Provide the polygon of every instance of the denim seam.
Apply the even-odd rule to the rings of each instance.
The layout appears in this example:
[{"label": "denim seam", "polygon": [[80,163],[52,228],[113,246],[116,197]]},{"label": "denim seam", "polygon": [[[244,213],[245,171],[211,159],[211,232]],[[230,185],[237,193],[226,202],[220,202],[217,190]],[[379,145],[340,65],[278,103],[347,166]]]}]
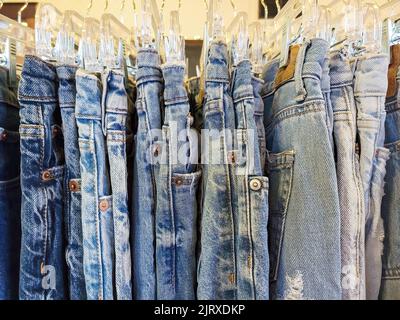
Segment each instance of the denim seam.
[{"label": "denim seam", "polygon": [[314,113],[325,111],[324,105],[324,100],[317,99],[319,100],[308,101],[307,103],[299,104],[287,107],[281,111],[276,114],[273,118],[266,126],[266,132],[267,134],[272,131],[275,126],[284,120],[287,119],[300,116],[305,114]]},{"label": "denim seam", "polygon": [[13,188],[15,187],[19,185],[20,185],[20,176],[19,176],[15,178],[10,180],[5,181],[1,181],[0,179],[0,191],[7,191],[5,190]]}]

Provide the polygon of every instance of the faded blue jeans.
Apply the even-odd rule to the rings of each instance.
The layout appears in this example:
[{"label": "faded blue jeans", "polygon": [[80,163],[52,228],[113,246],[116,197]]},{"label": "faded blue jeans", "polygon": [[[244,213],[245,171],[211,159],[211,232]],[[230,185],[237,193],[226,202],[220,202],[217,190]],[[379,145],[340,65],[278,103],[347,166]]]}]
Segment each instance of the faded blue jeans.
[{"label": "faded blue jeans", "polygon": [[61,112],[63,133],[64,133],[64,149],[66,166],[64,187],[65,193],[64,197],[65,226],[67,243],[65,256],[68,268],[69,298],[72,300],[86,300],[86,291],[83,266],[83,243],[82,226],[81,203],[81,185],[80,162],[80,154],[78,140],[78,130],[75,115],[76,89],[75,79],[77,67],[65,65],[57,66],[57,73],[59,82],[58,95]]},{"label": "faded blue jeans", "polygon": [[60,111],[58,104],[56,68],[37,57],[28,55],[26,56],[19,88],[20,115],[21,121],[20,129],[21,145],[21,184],[22,194],[21,223],[22,229],[19,294],[21,300],[43,300],[64,299],[68,296],[66,284],[66,273],[64,239],[63,201],[64,191],[64,151]]},{"label": "faded blue jeans", "polygon": [[20,121],[19,114],[19,107],[16,95],[8,86],[7,75],[7,69],[0,68],[0,175],[0,280],[0,300],[17,300],[18,296],[20,257],[20,240],[21,236],[20,225],[20,210],[21,202],[20,179],[20,140],[18,130]]},{"label": "faded blue jeans", "polygon": [[[269,152],[268,167],[270,187],[269,192],[269,234],[271,299],[341,299],[341,289],[340,268],[341,264],[340,235],[340,212],[334,156],[330,141],[330,131],[327,126],[327,120],[325,100],[321,88],[322,69],[327,55],[329,46],[325,40],[313,39],[302,46],[295,60],[288,63],[296,63],[293,76],[280,83],[275,83],[276,90],[271,111],[266,113],[266,122],[267,148]],[[279,72],[285,72],[284,67]]]},{"label": "faded blue jeans", "polygon": [[[259,131],[260,121],[262,126],[262,111],[259,104],[261,99],[258,94],[255,100],[252,75],[250,60],[243,60],[234,69],[231,84],[235,115],[236,130],[233,139],[235,147],[234,154],[232,182],[233,186],[232,191],[234,226],[234,237],[235,243],[237,300],[267,300],[269,296],[269,268],[268,245],[268,178],[263,176],[263,170],[260,143],[260,138],[265,142],[264,130]],[[256,106],[258,113],[255,118]]]},{"label": "faded blue jeans", "polygon": [[383,267],[382,279],[380,291],[380,298],[384,300],[400,300],[400,208],[399,204],[400,198],[400,106],[400,59],[399,50],[397,47],[397,51],[393,50],[392,63],[390,68],[396,68],[398,72],[397,75],[397,83],[395,95],[386,98],[386,109],[387,115],[385,124],[386,130],[385,147],[391,151],[390,158],[387,163],[387,174],[385,188],[385,194],[382,204],[382,215],[384,222],[385,239],[384,244]]},{"label": "faded blue jeans", "polygon": [[334,131],[334,141],[336,153],[336,163],[341,219],[341,244],[342,300],[365,300],[365,217],[363,188],[359,168],[359,160],[356,153],[357,125],[357,114],[354,97],[353,82],[354,75],[349,60],[339,52],[335,52],[331,54],[330,67],[330,82],[331,90],[330,99],[333,107]]},{"label": "faded blue jeans", "polygon": [[138,116],[138,128],[135,140],[135,151],[133,193],[133,206],[131,227],[132,231],[132,248],[134,248],[132,257],[133,271],[133,292],[135,300],[157,300],[157,287],[155,263],[155,247],[156,239],[155,222],[156,200],[157,193],[156,188],[156,167],[153,163],[153,155],[158,156],[160,152],[157,148],[152,148],[153,144],[152,130],[161,130],[161,118],[160,101],[162,94],[162,74],[158,52],[150,49],[144,49],[138,52],[137,61],[138,65],[137,78],[137,95],[136,108]]},{"label": "faded blue jeans", "polygon": [[157,192],[156,229],[156,261],[157,283],[157,300],[194,300],[196,296],[196,251],[197,229],[197,191],[201,175],[201,171],[196,171],[198,159],[198,139],[195,133],[191,131],[193,119],[189,112],[190,108],[187,92],[184,86],[185,66],[177,64],[167,64],[162,67],[165,85],[164,93],[165,115],[162,132],[159,158],[160,162],[158,174],[156,178]]},{"label": "faded blue jeans", "polygon": [[360,145],[360,170],[365,200],[365,259],[366,281],[366,299],[375,301],[378,297],[381,280],[383,245],[383,223],[381,215],[381,203],[384,190],[383,181],[386,173],[385,166],[390,152],[384,147],[385,137],[385,120],[386,116],[385,105],[385,99],[388,87],[388,57],[384,55],[367,55],[354,62],[355,74],[354,79],[354,94],[357,111],[357,127]]},{"label": "faded blue jeans", "polygon": [[208,139],[202,143],[203,184],[203,199],[200,232],[200,252],[197,279],[198,283],[197,294],[198,299],[203,300],[213,299],[220,300],[234,300],[238,298],[237,291],[237,276],[235,246],[235,231],[231,192],[231,179],[234,168],[232,164],[232,133],[235,128],[235,115],[232,98],[229,93],[228,54],[226,45],[215,41],[210,47],[208,54],[208,62],[206,68],[206,95],[203,109],[204,129],[210,132]]}]

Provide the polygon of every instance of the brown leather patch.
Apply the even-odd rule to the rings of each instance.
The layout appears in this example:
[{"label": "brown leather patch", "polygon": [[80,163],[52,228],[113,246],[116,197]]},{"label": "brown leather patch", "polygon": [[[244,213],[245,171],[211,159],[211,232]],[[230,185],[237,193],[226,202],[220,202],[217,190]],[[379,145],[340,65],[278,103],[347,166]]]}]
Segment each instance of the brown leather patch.
[{"label": "brown leather patch", "polygon": [[276,76],[275,81],[275,88],[277,88],[283,83],[293,78],[294,78],[296,65],[297,57],[300,49],[300,45],[295,45],[290,47],[289,52],[289,58],[288,63],[287,65],[280,68]]},{"label": "brown leather patch", "polygon": [[397,76],[400,65],[400,46],[399,44],[391,47],[391,62],[389,66],[388,75],[388,86],[387,97],[393,97],[396,95],[397,91]]}]

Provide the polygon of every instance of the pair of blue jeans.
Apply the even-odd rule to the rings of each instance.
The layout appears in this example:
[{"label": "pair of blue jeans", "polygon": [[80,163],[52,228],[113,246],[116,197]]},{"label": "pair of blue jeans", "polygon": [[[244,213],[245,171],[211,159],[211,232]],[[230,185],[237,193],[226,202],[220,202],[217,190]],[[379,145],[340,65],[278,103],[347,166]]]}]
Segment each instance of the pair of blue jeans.
[{"label": "pair of blue jeans", "polygon": [[359,167],[359,160],[356,149],[357,137],[357,113],[354,96],[353,82],[354,78],[354,71],[351,66],[350,60],[339,51],[331,53],[330,66],[330,99],[333,110],[333,124],[334,142],[336,154],[336,166],[341,217],[341,246],[342,300],[365,300],[365,290],[365,208],[363,189]]},{"label": "pair of blue jeans", "polygon": [[18,300],[19,272],[20,246],[21,231],[20,230],[20,210],[21,202],[20,179],[20,149],[19,142],[20,140],[18,130],[20,121],[19,114],[19,106],[15,92],[8,84],[7,70],[0,67],[0,176],[0,282],[0,300]]},{"label": "pair of blue jeans", "polygon": [[232,200],[234,228],[236,272],[237,300],[267,300],[269,296],[269,265],[268,242],[268,197],[269,185],[268,178],[263,175],[263,163],[265,152],[262,145],[265,141],[264,130],[260,130],[262,123],[263,110],[260,105],[261,99],[259,95],[260,82],[256,83],[252,75],[252,67],[250,61],[244,60],[234,67],[231,83],[232,94],[235,116],[235,129],[233,139],[234,148],[233,159],[233,168],[231,177],[232,185]]},{"label": "pair of blue jeans", "polygon": [[276,299],[341,299],[341,282],[340,271],[341,261],[340,238],[340,215],[335,164],[329,129],[327,125],[327,109],[324,95],[321,88],[322,72],[328,53],[329,46],[327,42],[321,39],[312,39],[301,46],[297,54],[290,53],[289,65],[281,68],[275,78],[272,107],[266,106],[265,116],[268,157],[269,189],[269,238],[271,298]]},{"label": "pair of blue jeans", "polygon": [[159,163],[156,177],[157,201],[155,220],[156,232],[156,260],[157,300],[194,300],[196,296],[196,252],[197,230],[197,191],[202,171],[197,171],[198,153],[198,138],[195,131],[191,127],[193,123],[193,118],[190,113],[189,99],[184,85],[185,65],[174,63],[168,63],[162,67],[164,82],[164,118],[161,141],[158,145],[161,152],[158,156]]},{"label": "pair of blue jeans", "polygon": [[370,300],[376,300],[379,295],[382,267],[383,241],[384,232],[381,214],[381,204],[384,191],[384,180],[386,173],[385,167],[389,156],[389,150],[384,147],[385,139],[385,121],[386,117],[385,100],[388,87],[388,55],[381,54],[367,55],[354,62],[354,94],[357,111],[357,130],[360,146],[360,173],[362,181],[365,200],[365,258],[365,276],[366,298]]},{"label": "pair of blue jeans", "polygon": [[87,296],[88,300],[130,300],[132,296],[131,279],[131,262],[129,236],[130,229],[127,193],[127,163],[126,144],[128,103],[123,74],[117,71],[106,71],[102,74],[94,74],[79,70],[76,76],[77,93],[76,104],[76,117],[78,126],[80,154],[81,154],[80,164],[82,179],[82,216],[84,273],[85,277]]},{"label": "pair of blue jeans", "polygon": [[391,153],[390,158],[387,163],[387,176],[385,180],[385,194],[382,204],[382,215],[384,222],[384,229],[385,235],[384,246],[382,278],[380,292],[380,298],[384,300],[400,300],[400,220],[399,197],[400,175],[400,67],[400,45],[392,46],[392,60],[389,69],[394,76],[388,80],[396,82],[389,85],[395,85],[395,89],[386,99],[386,111],[387,113],[385,125],[385,147],[389,149]]},{"label": "pair of blue jeans", "polygon": [[80,161],[80,155],[78,139],[78,129],[75,116],[76,94],[76,83],[75,79],[76,75],[77,67],[66,65],[57,66],[57,73],[59,84],[58,91],[59,103],[61,111],[62,125],[64,136],[64,143],[65,161],[66,167],[64,177],[64,213],[66,237],[66,251],[65,256],[68,269],[69,298],[72,300],[86,300],[86,291],[83,264],[83,243],[82,226],[81,203],[81,184]]},{"label": "pair of blue jeans", "polygon": [[64,232],[63,234],[64,220],[63,200],[64,194],[64,151],[60,110],[58,105],[57,82],[56,68],[37,57],[28,55],[25,59],[22,75],[19,87],[20,117],[21,181],[22,198],[21,209],[21,224],[22,228],[19,295],[21,300],[40,300],[63,299],[67,298]]},{"label": "pair of blue jeans", "polygon": [[133,204],[131,229],[132,233],[131,244],[134,249],[132,257],[133,275],[133,295],[135,300],[157,300],[157,292],[156,263],[155,259],[156,253],[156,230],[155,221],[157,193],[156,186],[156,174],[158,169],[154,162],[153,157],[157,157],[160,152],[155,146],[153,132],[161,129],[161,106],[163,82],[158,52],[151,49],[143,49],[138,52],[137,59],[138,68],[136,77],[137,91],[136,107],[138,118],[138,126],[135,138],[135,157],[133,173]]}]

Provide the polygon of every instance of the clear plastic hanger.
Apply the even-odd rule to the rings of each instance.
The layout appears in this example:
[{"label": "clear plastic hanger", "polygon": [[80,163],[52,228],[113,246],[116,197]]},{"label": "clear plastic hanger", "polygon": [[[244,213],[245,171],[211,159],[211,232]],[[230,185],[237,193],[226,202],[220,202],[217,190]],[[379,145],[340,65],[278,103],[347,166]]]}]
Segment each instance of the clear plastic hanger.
[{"label": "clear plastic hanger", "polygon": [[35,42],[33,30],[7,17],[0,14],[0,66],[7,69],[8,77],[8,85],[13,88],[17,88],[17,71],[21,71],[23,60],[25,55],[34,53]]},{"label": "clear plastic hanger", "polygon": [[323,39],[330,43],[331,37],[332,32],[330,11],[328,6],[324,6],[320,5],[318,0],[303,0],[302,16],[303,18],[303,38],[308,39],[318,38]]},{"label": "clear plastic hanger", "polygon": [[[111,14],[106,12],[110,1],[106,0],[105,3],[104,13],[101,18],[100,25],[100,39],[99,58],[100,62],[104,67],[113,68],[121,68],[122,60],[125,54],[125,50],[131,47],[130,46],[131,31],[120,22],[115,16]],[[117,46],[118,50],[116,50],[115,39],[118,41]]]},{"label": "clear plastic hanger", "polygon": [[363,18],[363,27],[362,48],[359,53],[362,52],[363,54],[374,53],[380,53],[382,48],[382,24],[380,16],[380,11],[379,7],[376,3],[370,2],[372,3],[364,3],[362,8]]},{"label": "clear plastic hanger", "polygon": [[383,20],[382,45],[382,51],[387,54],[390,54],[390,47],[394,45],[400,44],[400,1],[394,0],[395,1],[390,1],[382,6],[380,11],[381,15],[381,20]]},{"label": "clear plastic hanger", "polygon": [[263,29],[261,22],[254,22],[249,26],[250,42],[251,43],[250,52],[249,56],[252,63],[253,73],[257,75],[261,74],[263,69],[264,63],[264,36],[262,31]]},{"label": "clear plastic hanger", "polygon": [[165,54],[167,63],[185,63],[185,41],[183,36],[181,33],[181,29],[179,17],[179,11],[181,7],[181,1],[179,1],[179,9],[175,11],[171,11],[170,16],[170,24],[168,32],[164,38]]},{"label": "clear plastic hanger", "polygon": [[101,72],[103,69],[98,60],[98,51],[97,49],[99,41],[100,34],[99,33],[100,26],[98,21],[90,16],[91,9],[93,4],[93,0],[90,0],[84,20],[82,32],[82,36],[79,44],[78,57],[78,62],[80,67],[90,72]]},{"label": "clear plastic hanger", "polygon": [[23,24],[22,19],[22,14],[28,6],[30,1],[26,0],[24,5],[20,8],[17,15],[17,19],[18,23]]},{"label": "clear plastic hanger", "polygon": [[157,4],[154,0],[142,0],[142,10],[141,14],[142,22],[140,28],[136,28],[135,37],[135,43],[138,48],[152,48],[158,50],[160,49],[160,42],[163,32],[163,30],[160,15]]},{"label": "clear plastic hanger", "polygon": [[228,37],[229,41],[228,41],[233,65],[237,65],[241,61],[249,58],[249,41],[248,20],[248,16],[246,12],[238,12],[226,30],[226,34]]}]

